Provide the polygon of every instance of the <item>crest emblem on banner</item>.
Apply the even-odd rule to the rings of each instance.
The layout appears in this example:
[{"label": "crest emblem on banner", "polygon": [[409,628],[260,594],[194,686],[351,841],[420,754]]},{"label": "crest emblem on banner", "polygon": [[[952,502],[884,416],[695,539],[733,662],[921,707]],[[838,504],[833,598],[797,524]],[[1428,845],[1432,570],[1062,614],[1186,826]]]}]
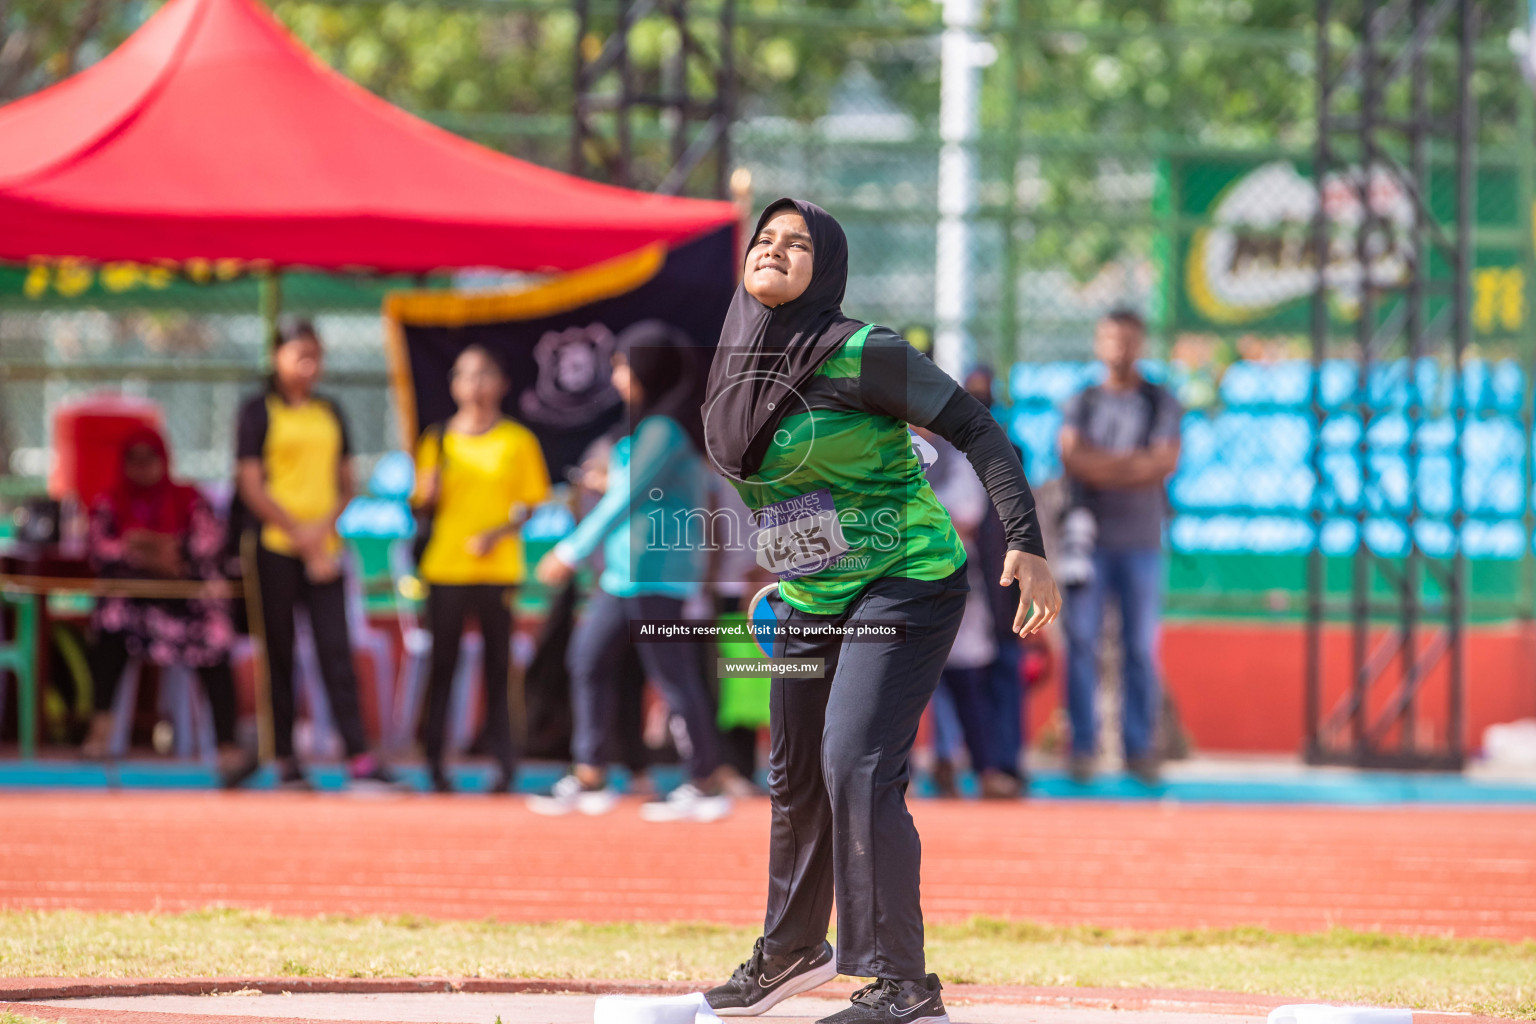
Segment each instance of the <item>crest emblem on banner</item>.
[{"label": "crest emblem on banner", "polygon": [[611,359],[614,349],[614,336],[605,324],[593,323],[586,326],[546,332],[533,349],[539,372],[534,387],[524,392],[519,403],[523,417],[530,423],[561,428],[584,425],[616,405],[621,401],[610,380]]}]

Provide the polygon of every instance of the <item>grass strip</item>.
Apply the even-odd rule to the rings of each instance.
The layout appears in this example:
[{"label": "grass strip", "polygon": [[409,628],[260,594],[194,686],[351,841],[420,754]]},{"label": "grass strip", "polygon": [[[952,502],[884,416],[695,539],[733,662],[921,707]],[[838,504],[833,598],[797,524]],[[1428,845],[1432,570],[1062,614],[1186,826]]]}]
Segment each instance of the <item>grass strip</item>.
[{"label": "grass strip", "polygon": [[[0,977],[187,977],[202,976],[367,978],[437,976],[502,978],[720,980],[751,950],[755,930],[713,925],[563,922],[532,924],[367,916],[284,917],[247,909],[214,908],[186,913],[88,913],[76,911],[0,911]],[[1357,1001],[1536,1020],[1536,943],[1338,930],[1294,935],[1254,928],[1148,931],[1034,924],[978,918],[963,924],[930,924],[927,933],[928,966],[949,983],[1130,988],[1183,988],[1273,995],[1307,1001]],[[33,1024],[5,1018],[0,1024]]]},{"label": "grass strip", "polygon": [[59,1024],[59,1022],[33,1017],[20,1015],[7,1011],[5,1012],[0,1012],[0,1024]]}]

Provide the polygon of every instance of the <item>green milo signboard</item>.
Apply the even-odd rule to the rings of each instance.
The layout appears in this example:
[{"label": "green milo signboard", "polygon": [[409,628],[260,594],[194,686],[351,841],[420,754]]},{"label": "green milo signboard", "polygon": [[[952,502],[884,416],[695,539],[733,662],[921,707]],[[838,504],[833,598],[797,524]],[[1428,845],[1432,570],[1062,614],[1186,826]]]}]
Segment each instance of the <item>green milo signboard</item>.
[{"label": "green milo signboard", "polygon": [[[1432,230],[1414,239],[1414,196],[1390,166],[1378,164],[1368,176],[1357,166],[1332,174],[1323,183],[1322,200],[1334,226],[1325,263],[1319,268],[1311,232],[1318,196],[1308,164],[1290,160],[1254,161],[1171,160],[1162,162],[1159,202],[1176,227],[1162,248],[1162,320],[1175,331],[1250,331],[1263,334],[1306,334],[1311,324],[1311,299],[1320,275],[1327,286],[1330,319],[1341,336],[1358,324],[1361,295],[1368,282],[1389,290],[1403,284],[1420,254],[1427,258],[1431,290],[1425,314],[1433,319],[1447,303],[1450,268]],[[1525,224],[1515,170],[1494,168],[1479,171],[1476,185],[1476,245],[1471,279],[1473,332],[1475,341],[1513,340],[1528,330]],[[1427,200],[1434,219],[1444,225],[1454,225],[1455,179],[1449,167],[1431,171]],[[1360,225],[1366,212],[1358,183],[1366,177],[1373,228],[1364,242],[1366,260],[1361,259]],[[1388,291],[1379,316],[1388,316],[1400,296]]]}]

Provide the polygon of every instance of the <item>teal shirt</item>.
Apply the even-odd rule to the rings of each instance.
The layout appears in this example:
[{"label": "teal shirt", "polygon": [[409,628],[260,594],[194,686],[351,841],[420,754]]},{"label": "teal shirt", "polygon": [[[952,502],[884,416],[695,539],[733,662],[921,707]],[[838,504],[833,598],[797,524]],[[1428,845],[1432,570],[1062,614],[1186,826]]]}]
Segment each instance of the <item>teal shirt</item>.
[{"label": "teal shirt", "polygon": [[691,516],[706,508],[704,465],[685,429],[670,417],[655,415],[642,420],[632,433],[615,443],[609,462],[607,491],[574,531],[555,546],[556,557],[573,566],[603,547],[604,567],[597,584],[605,591],[619,597],[654,595],[688,598],[701,590],[708,552],[701,545],[684,543]]}]

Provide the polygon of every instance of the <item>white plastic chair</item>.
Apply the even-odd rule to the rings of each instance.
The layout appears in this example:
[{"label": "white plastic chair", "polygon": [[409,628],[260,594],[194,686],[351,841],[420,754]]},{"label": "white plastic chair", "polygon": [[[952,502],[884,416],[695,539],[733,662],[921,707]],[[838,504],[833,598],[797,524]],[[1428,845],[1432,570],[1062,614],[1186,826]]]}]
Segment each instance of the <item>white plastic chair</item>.
[{"label": "white plastic chair", "polygon": [[[169,716],[174,729],[174,754],[184,760],[196,757],[208,765],[216,764],[218,747],[210,705],[195,671],[183,665],[161,666],[157,701],[160,712]],[[119,680],[112,707],[112,727],[107,752],[113,759],[121,759],[128,752],[143,666],[143,659],[132,659]]]}]

